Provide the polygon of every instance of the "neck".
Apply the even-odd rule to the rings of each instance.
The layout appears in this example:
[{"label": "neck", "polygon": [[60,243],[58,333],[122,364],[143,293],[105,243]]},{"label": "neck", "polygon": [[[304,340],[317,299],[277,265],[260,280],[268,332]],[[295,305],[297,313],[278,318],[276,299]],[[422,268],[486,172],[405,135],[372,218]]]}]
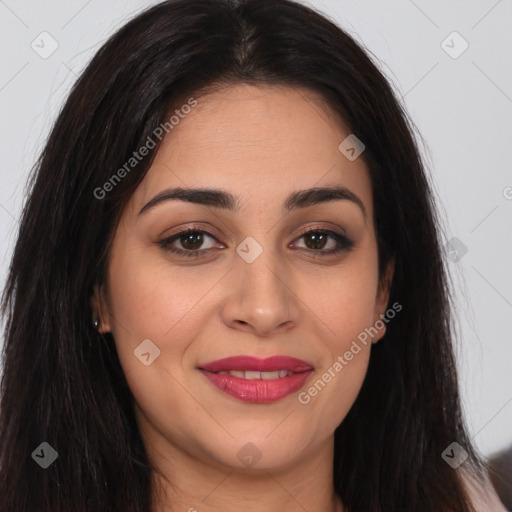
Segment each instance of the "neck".
[{"label": "neck", "polygon": [[238,512],[242,509],[247,512],[296,512],[301,509],[310,512],[344,512],[341,501],[334,491],[332,480],[333,439],[329,439],[320,447],[316,446],[312,453],[304,453],[301,459],[289,463],[279,468],[265,468],[257,470],[243,470],[226,466],[205,458],[201,460],[165,443],[158,447],[148,448],[148,454],[153,465],[157,470],[153,476],[153,497],[152,512]]}]

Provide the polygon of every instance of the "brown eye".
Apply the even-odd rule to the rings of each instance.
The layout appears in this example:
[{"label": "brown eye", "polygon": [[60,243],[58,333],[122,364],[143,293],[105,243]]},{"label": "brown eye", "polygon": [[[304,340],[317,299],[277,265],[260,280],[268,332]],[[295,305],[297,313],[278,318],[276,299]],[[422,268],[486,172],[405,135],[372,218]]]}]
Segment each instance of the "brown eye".
[{"label": "brown eye", "polygon": [[354,242],[343,235],[329,230],[311,229],[303,233],[297,240],[304,239],[304,246],[299,245],[296,243],[293,244],[294,247],[300,249],[305,249],[315,256],[326,256],[335,254],[344,251],[349,251],[354,246]]},{"label": "brown eye", "polygon": [[312,232],[303,236],[306,241],[306,246],[310,249],[323,249],[325,246],[330,236],[324,233],[320,232]]},{"label": "brown eye", "polygon": [[182,231],[160,241],[159,244],[164,250],[169,251],[181,256],[199,256],[205,253],[210,249],[214,248],[215,244],[211,243],[205,247],[205,245],[210,238],[213,242],[216,240],[209,232],[194,228],[190,228]]},{"label": "brown eye", "polygon": [[180,236],[179,240],[183,248],[191,250],[196,250],[200,248],[204,240],[203,233],[199,232],[192,233]]}]

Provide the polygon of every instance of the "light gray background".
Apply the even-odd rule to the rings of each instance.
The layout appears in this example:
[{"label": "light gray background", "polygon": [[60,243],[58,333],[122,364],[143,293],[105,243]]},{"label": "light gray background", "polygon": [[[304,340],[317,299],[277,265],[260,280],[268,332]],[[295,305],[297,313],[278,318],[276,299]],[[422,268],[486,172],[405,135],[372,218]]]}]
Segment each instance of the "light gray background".
[{"label": "light gray background", "polygon": [[[425,141],[425,156],[438,197],[439,207],[445,220],[445,241],[457,236],[469,250],[458,263],[450,262],[457,300],[461,342],[458,349],[463,399],[471,434],[483,454],[490,454],[512,444],[512,228],[512,154],[512,71],[510,64],[512,41],[512,0],[449,1],[405,0],[358,1],[324,0],[310,3],[326,13],[369,49],[382,64],[381,68],[394,85]],[[155,3],[147,0],[67,0],[42,2],[35,0],[0,0],[0,259],[0,283],[3,287],[16,233],[28,173],[33,165],[64,99],[78,75],[99,47],[113,31],[140,10]],[[43,60],[30,46],[44,30],[51,34],[59,46],[49,58]],[[469,43],[468,49],[455,60],[440,45],[455,30]],[[457,51],[462,43],[452,37],[445,42]]]}]

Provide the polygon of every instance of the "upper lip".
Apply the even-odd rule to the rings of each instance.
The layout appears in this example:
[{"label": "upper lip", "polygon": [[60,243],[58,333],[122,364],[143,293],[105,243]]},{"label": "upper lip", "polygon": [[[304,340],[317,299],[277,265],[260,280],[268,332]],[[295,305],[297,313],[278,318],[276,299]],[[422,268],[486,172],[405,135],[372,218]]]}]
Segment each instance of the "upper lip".
[{"label": "upper lip", "polygon": [[312,370],[313,366],[302,360],[296,358],[280,355],[264,358],[264,359],[251,356],[237,356],[229,357],[213,361],[200,365],[199,368],[207,371],[214,372],[235,370],[242,371],[253,371],[268,372],[280,370],[287,370],[296,373]]}]

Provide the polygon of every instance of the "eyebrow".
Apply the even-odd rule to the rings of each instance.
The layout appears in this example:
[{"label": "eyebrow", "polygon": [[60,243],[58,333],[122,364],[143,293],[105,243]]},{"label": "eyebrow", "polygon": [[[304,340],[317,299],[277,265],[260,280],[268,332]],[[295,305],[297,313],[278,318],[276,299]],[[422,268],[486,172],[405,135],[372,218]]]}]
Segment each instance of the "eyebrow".
[{"label": "eyebrow", "polygon": [[[179,200],[211,207],[225,209],[236,212],[240,211],[240,204],[238,198],[230,193],[222,189],[200,188],[189,188],[177,187],[163,190],[146,203],[141,209],[138,214],[139,216],[160,204],[170,200]],[[294,209],[307,207],[327,202],[338,200],[347,200],[356,204],[361,210],[366,218],[366,209],[361,199],[348,189],[342,186],[333,186],[331,187],[318,187],[292,192],[286,199],[284,203],[285,210],[289,212]]]}]

